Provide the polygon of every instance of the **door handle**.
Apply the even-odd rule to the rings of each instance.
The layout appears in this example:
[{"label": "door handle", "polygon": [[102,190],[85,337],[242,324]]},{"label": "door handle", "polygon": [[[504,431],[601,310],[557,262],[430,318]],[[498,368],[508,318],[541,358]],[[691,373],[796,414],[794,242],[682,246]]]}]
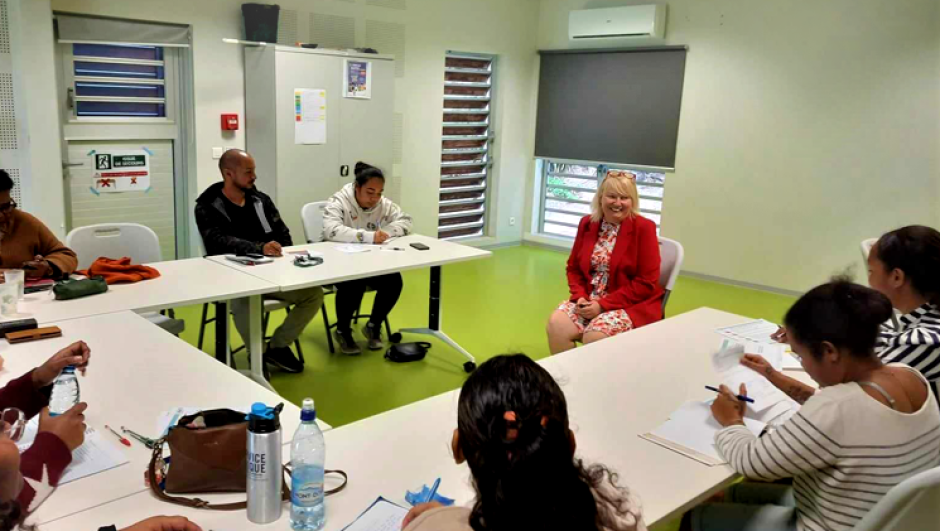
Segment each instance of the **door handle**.
[{"label": "door handle", "polygon": [[63,161],[62,164],[63,169],[73,167],[80,167],[84,166],[84,163],[75,163],[67,162]]},{"label": "door handle", "polygon": [[349,174],[349,166],[347,165],[342,165],[340,169],[340,175],[343,177],[347,177]]}]

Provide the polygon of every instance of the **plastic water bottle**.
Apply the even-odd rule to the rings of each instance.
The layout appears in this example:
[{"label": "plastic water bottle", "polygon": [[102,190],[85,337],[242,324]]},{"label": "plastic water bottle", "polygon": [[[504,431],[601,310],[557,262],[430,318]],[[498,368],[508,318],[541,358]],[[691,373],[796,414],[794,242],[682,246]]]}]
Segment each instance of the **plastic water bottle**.
[{"label": "plastic water bottle", "polygon": [[295,432],[291,446],[292,482],[290,522],[292,529],[299,531],[320,531],[325,525],[324,483],[325,445],[323,434],[316,422],[315,402],[310,398],[305,398],[302,403],[301,424]]},{"label": "plastic water bottle", "polygon": [[53,383],[49,405],[50,415],[55,416],[65,413],[80,402],[80,394],[79,383],[76,375],[74,366],[66,366]]}]

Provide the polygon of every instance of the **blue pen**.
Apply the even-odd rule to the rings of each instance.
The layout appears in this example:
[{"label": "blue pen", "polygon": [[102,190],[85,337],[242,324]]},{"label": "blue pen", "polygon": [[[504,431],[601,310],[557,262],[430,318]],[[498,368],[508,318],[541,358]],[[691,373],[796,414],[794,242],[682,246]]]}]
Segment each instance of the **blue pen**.
[{"label": "blue pen", "polygon": [[[743,395],[736,395],[736,396],[739,400],[744,401],[750,403],[756,403],[753,399]],[[716,392],[720,392],[720,390],[719,389],[712,386],[705,386],[706,389]]]},{"label": "blue pen", "polygon": [[424,502],[427,503],[433,500],[436,494],[440,484],[441,480],[440,478],[437,478],[431,488]]}]

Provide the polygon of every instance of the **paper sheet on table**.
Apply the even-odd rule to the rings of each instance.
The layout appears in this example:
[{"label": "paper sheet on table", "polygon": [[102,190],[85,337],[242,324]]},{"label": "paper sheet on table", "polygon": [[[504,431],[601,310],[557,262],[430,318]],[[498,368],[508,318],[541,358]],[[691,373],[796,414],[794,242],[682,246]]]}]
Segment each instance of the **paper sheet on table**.
[{"label": "paper sheet on table", "polygon": [[400,531],[402,522],[407,514],[408,510],[389,501],[380,497],[353,522],[344,528],[343,531]]},{"label": "paper sheet on table", "polygon": [[[638,436],[710,466],[716,466],[726,463],[714,443],[715,436],[723,427],[714,419],[708,402],[691,401],[684,404],[671,414],[668,420],[650,432]],[[767,424],[748,418],[744,418],[745,426],[754,434],[758,436]]]},{"label": "paper sheet on table", "polygon": [[782,345],[785,347],[785,351],[782,357],[782,361],[781,366],[782,370],[797,370],[802,371],[804,370],[800,361],[795,356],[789,346],[790,345]]},{"label": "paper sheet on table", "polygon": [[294,89],[294,117],[295,133],[294,138],[295,144],[311,145],[316,144],[327,144],[327,104],[326,91],[322,89]]},{"label": "paper sheet on table", "polygon": [[748,408],[760,413],[787,397],[768,381],[766,377],[740,364],[741,359],[745,353],[762,355],[777,371],[781,369],[785,346],[780,344],[767,344],[748,341],[743,344],[726,338],[722,342],[717,352],[713,354],[712,359],[713,367],[721,382],[737,393],[742,383],[747,387],[747,396],[753,399],[755,403],[749,403]]},{"label": "paper sheet on table", "polygon": [[[113,444],[102,437],[101,433],[89,426],[85,432],[85,438],[83,444],[72,452],[72,461],[60,478],[59,485],[64,484],[107,470],[129,463],[129,459]],[[33,444],[38,431],[38,415],[26,425],[22,438],[17,444],[21,454]]]},{"label": "paper sheet on table", "polygon": [[727,338],[743,343],[749,341],[760,343],[776,343],[770,336],[778,330],[779,326],[766,320],[760,319],[732,326],[715,329],[717,333]]}]

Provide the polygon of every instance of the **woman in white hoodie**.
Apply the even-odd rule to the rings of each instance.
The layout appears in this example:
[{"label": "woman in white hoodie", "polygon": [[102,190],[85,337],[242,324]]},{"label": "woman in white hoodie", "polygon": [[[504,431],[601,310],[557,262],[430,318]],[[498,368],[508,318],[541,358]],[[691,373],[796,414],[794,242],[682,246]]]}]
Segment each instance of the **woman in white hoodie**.
[{"label": "woman in white hoodie", "polygon": [[[381,170],[359,161],[355,167],[355,182],[346,185],[331,197],[324,211],[323,239],[327,241],[383,244],[391,238],[409,235],[412,227],[412,218],[390,199],[383,197],[385,178]],[[388,314],[395,306],[402,290],[402,277],[398,272],[364,279],[344,282],[337,285],[336,303],[337,327],[334,336],[343,353],[353,355],[361,352],[352,335],[350,325],[354,313],[358,309],[367,286],[377,291],[369,321],[362,330],[371,350],[382,350],[381,326]]]}]

